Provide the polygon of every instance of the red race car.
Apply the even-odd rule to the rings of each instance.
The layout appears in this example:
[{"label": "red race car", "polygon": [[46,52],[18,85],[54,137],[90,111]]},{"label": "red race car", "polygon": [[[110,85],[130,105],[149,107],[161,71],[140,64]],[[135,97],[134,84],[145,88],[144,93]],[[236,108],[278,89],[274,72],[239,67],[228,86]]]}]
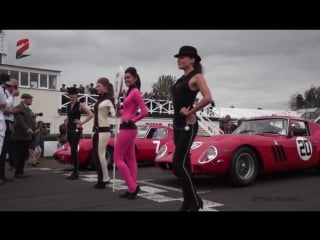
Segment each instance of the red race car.
[{"label": "red race car", "polygon": [[[171,127],[159,125],[153,125],[144,125],[138,126],[138,131],[137,136],[135,140],[136,158],[138,163],[149,161],[149,162],[153,162],[160,147],[165,143],[173,138],[173,131]],[[93,145],[91,139],[81,139],[78,146],[79,156],[79,163],[80,167],[86,167],[95,168],[93,153]],[[65,164],[73,164],[73,160],[71,157],[70,144],[66,143],[59,149],[54,153],[53,157],[59,162]],[[106,158],[108,163],[108,167],[111,168],[113,163],[114,138],[110,138],[108,143],[106,143]]]},{"label": "red race car", "polygon": [[[237,129],[231,134],[225,134],[208,137],[197,137],[193,143],[190,153],[191,155],[191,170],[194,175],[203,175],[226,176],[233,186],[243,186],[248,185],[254,182],[258,174],[280,171],[287,171],[296,169],[319,168],[320,164],[320,125],[314,123],[309,120],[295,117],[283,116],[271,116],[267,117],[260,117],[243,120]],[[160,149],[155,160],[155,165],[163,169],[172,169],[172,160],[175,147],[173,142],[171,141],[163,145]]]}]

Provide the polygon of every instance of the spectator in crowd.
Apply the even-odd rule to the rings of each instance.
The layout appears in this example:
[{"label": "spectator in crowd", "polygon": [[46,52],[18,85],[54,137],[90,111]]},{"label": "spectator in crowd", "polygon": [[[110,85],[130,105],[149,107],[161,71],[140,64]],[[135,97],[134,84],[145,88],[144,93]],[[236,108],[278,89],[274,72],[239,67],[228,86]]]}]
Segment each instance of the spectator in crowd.
[{"label": "spectator in crowd", "polygon": [[65,83],[64,85],[63,83],[61,89],[60,87],[60,92],[66,92],[67,91]]},{"label": "spectator in crowd", "polygon": [[10,76],[6,74],[1,73],[0,78],[0,151],[1,153],[4,141],[6,126],[4,115],[4,109],[5,109],[7,104],[6,101],[5,90],[3,86],[3,85],[5,82],[10,80]]},{"label": "spectator in crowd", "polygon": [[78,89],[79,94],[84,94],[85,90],[85,89],[81,83]]},{"label": "spectator in crowd", "polygon": [[90,94],[95,95],[97,94],[97,92],[95,88],[93,83],[90,83],[90,85],[89,90]]},{"label": "spectator in crowd", "polygon": [[67,135],[67,123],[68,119],[66,118],[65,118],[63,123],[59,125],[59,146],[61,146],[67,142],[66,133]]},{"label": "spectator in crowd", "polygon": [[3,111],[4,111],[4,115],[6,126],[6,128],[4,142],[0,157],[0,182],[7,182],[12,180],[10,179],[5,176],[5,164],[6,158],[8,155],[8,158],[11,169],[15,169],[15,163],[13,155],[13,145],[12,138],[14,119],[14,114],[18,113],[18,111],[17,110],[13,108],[14,104],[14,98],[19,95],[18,85],[18,81],[15,79],[11,79],[8,81],[6,81],[4,87],[5,87],[6,105],[6,106]]},{"label": "spectator in crowd", "polygon": [[21,103],[15,107],[19,112],[15,116],[14,130],[12,138],[14,142],[14,157],[16,161],[15,178],[26,178],[30,176],[24,173],[25,162],[28,157],[28,147],[34,133],[35,125],[34,119],[32,115],[32,112],[29,106],[32,105],[33,96],[27,93],[21,94]]},{"label": "spectator in crowd", "polygon": [[90,94],[89,88],[91,87],[88,85],[86,85],[85,90],[84,94],[85,93],[86,94]]},{"label": "spectator in crowd", "polygon": [[42,146],[41,148],[41,144],[43,141],[43,136],[47,135],[46,134],[46,129],[45,125],[43,121],[37,121],[37,124],[35,130],[35,142],[36,144],[34,156],[35,162],[37,164],[41,163],[39,161],[39,160],[43,151]]},{"label": "spectator in crowd", "polygon": [[230,134],[235,130],[236,126],[237,125],[233,124],[231,117],[229,114],[227,114],[224,119],[223,122],[222,126],[222,130],[223,130],[225,134]]}]

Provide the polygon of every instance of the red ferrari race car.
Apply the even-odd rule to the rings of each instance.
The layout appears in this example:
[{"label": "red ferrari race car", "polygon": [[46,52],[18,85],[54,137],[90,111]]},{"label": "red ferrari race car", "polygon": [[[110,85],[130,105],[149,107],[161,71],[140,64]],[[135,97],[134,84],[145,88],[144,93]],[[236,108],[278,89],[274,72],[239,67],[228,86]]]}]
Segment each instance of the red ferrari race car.
[{"label": "red ferrari race car", "polygon": [[[157,125],[142,125],[138,127],[138,131],[137,136],[135,140],[136,158],[138,163],[149,161],[149,162],[153,162],[160,147],[165,143],[173,138],[173,129],[167,126]],[[95,168],[93,153],[93,148],[92,139],[81,139],[78,146],[79,158],[79,163],[80,167],[84,167]],[[59,149],[54,153],[53,157],[59,162],[65,164],[73,164],[73,160],[71,157],[70,144],[66,143]],[[113,152],[114,148],[115,138],[110,138],[108,143],[106,143],[106,158],[108,163],[108,167],[111,168],[113,163]]]},{"label": "red ferrari race car", "polygon": [[[190,153],[191,155],[191,170],[194,175],[226,176],[233,186],[243,186],[248,185],[254,182],[258,174],[280,171],[287,171],[296,169],[319,168],[320,164],[320,125],[314,123],[309,120],[295,117],[283,116],[272,116],[268,117],[263,117],[251,118],[242,122],[238,128],[231,134],[225,134],[208,137],[197,137],[193,143]],[[155,165],[163,169],[172,169],[172,160],[175,146],[173,142],[171,141],[163,145],[160,149],[155,160]]]}]

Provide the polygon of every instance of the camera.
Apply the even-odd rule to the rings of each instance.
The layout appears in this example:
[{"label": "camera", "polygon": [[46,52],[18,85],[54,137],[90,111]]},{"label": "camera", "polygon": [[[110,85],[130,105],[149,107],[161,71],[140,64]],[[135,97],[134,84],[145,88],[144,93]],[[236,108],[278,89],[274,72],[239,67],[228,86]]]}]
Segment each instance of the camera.
[{"label": "camera", "polygon": [[35,117],[39,116],[43,116],[43,113],[41,112],[39,113],[33,113],[34,118]]}]

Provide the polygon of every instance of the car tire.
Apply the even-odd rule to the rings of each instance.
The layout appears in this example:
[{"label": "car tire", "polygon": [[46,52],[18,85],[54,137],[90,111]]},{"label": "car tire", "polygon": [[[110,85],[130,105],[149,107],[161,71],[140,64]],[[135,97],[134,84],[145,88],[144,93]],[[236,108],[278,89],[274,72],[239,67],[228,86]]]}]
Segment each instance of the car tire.
[{"label": "car tire", "polygon": [[256,178],[258,171],[258,159],[257,155],[254,150],[248,147],[242,147],[237,150],[232,158],[228,173],[228,179],[231,185],[235,187],[247,186],[253,183]]},{"label": "car tire", "polygon": [[89,156],[88,167],[89,169],[96,170],[95,168],[95,164],[94,151],[91,151]]},{"label": "car tire", "polygon": [[[107,147],[106,150],[106,155],[107,167],[108,169],[112,169],[113,167],[113,148],[109,147]],[[95,164],[94,151],[91,151],[90,155],[89,156],[89,160],[88,167],[93,170],[96,170]]]}]

